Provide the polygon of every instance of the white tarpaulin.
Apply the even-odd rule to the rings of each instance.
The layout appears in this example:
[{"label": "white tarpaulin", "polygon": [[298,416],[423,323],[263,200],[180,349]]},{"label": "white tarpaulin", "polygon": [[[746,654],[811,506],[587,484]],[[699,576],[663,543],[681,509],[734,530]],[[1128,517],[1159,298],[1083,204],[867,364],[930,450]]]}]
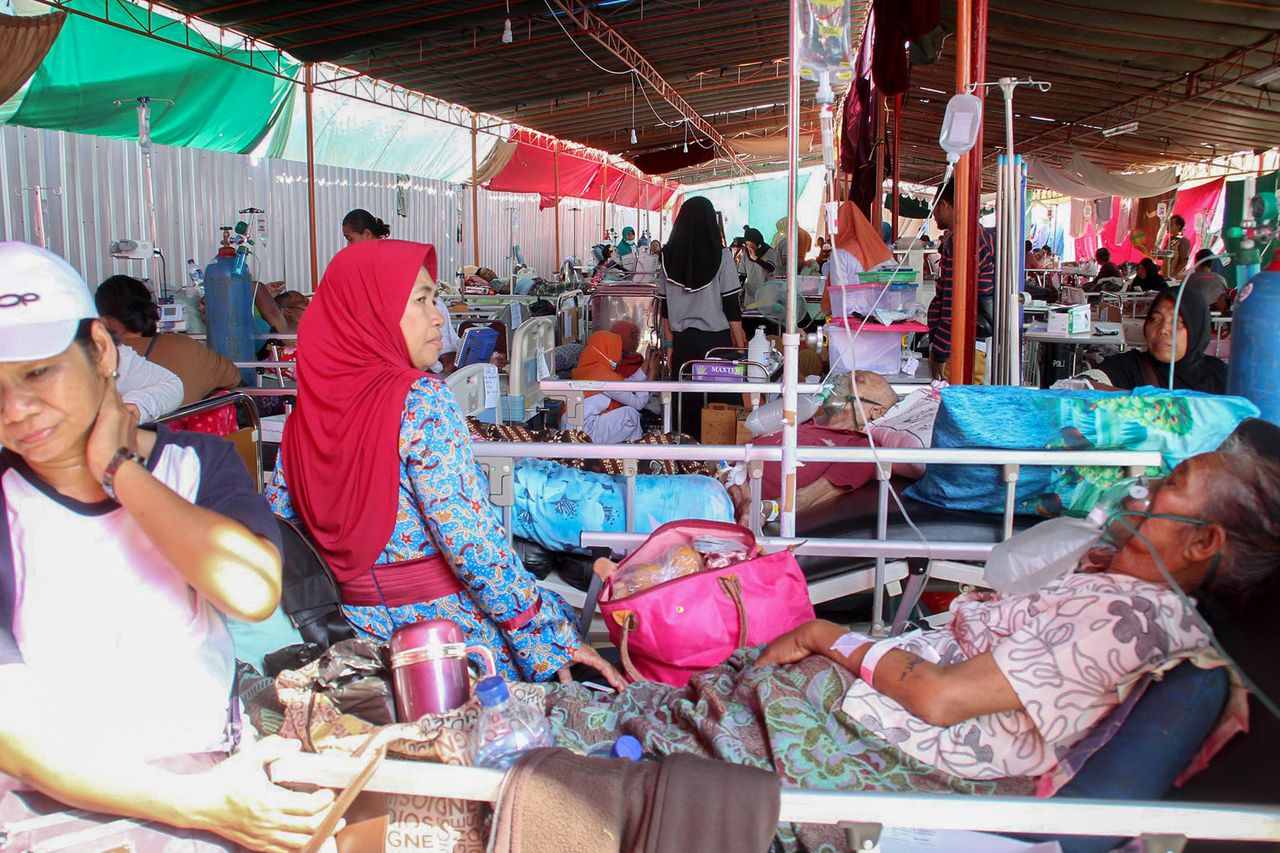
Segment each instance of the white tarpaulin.
[{"label": "white tarpaulin", "polygon": [[1067,197],[1086,199],[1114,196],[1133,198],[1143,198],[1161,195],[1178,187],[1177,169],[1170,167],[1155,172],[1135,174],[1116,174],[1108,172],[1077,153],[1065,167],[1054,167],[1037,158],[1028,158],[1028,179]]}]

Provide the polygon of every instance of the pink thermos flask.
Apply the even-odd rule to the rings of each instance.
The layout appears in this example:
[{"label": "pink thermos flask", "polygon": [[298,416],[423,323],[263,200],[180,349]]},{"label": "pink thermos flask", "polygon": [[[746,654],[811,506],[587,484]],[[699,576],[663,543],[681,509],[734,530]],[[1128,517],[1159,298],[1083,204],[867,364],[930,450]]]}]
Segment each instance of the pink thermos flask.
[{"label": "pink thermos flask", "polygon": [[390,658],[398,715],[400,722],[414,722],[426,714],[441,714],[461,706],[469,699],[471,693],[466,655],[475,652],[485,661],[486,675],[496,675],[493,653],[485,646],[467,646],[461,626],[447,620],[427,620],[403,626],[392,635],[390,642]]}]

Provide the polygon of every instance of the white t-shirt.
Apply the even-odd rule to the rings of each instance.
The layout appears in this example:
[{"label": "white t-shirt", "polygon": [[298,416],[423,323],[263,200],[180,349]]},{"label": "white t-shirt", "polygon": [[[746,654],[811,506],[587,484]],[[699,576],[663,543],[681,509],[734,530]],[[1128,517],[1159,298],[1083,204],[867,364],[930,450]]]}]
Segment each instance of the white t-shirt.
[{"label": "white t-shirt", "polygon": [[[63,496],[37,477],[16,454],[0,452],[0,665],[25,665],[39,677],[72,686],[84,702],[83,726],[134,746],[143,759],[224,749],[235,654],[223,614],[202,598],[155,548],[130,513],[111,500],[88,504]],[[280,546],[276,522],[230,442],[209,435],[171,432],[161,427],[148,466],[155,476],[187,500],[231,518]],[[0,792],[13,784],[0,774]]]}]

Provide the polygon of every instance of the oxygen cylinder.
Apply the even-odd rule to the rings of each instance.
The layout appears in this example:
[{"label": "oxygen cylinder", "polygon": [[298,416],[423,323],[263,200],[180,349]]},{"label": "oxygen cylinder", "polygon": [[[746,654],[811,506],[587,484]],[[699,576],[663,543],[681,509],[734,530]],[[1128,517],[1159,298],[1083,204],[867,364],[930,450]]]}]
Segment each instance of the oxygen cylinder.
[{"label": "oxygen cylinder", "polygon": [[1270,267],[1254,276],[1241,290],[1236,300],[1233,315],[1228,386],[1228,393],[1247,398],[1258,406],[1264,419],[1280,425],[1280,350],[1276,346],[1276,329],[1280,327],[1280,270],[1274,262]]},{"label": "oxygen cylinder", "polygon": [[[233,254],[225,256],[221,253],[205,267],[204,278],[207,324],[207,342],[210,347],[232,361],[243,362],[256,360],[256,349],[253,337],[253,283],[244,264]],[[249,385],[254,385],[256,371],[250,368],[240,370],[242,380]]]}]

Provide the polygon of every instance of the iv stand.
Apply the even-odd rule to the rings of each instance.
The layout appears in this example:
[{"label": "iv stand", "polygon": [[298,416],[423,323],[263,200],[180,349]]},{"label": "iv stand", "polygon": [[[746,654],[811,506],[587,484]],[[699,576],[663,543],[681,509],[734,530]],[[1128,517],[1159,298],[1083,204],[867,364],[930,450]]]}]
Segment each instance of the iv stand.
[{"label": "iv stand", "polygon": [[35,204],[35,232],[39,245],[43,248],[48,249],[44,218],[43,195],[47,191],[59,196],[63,193],[61,187],[48,187],[40,185],[23,187],[15,193],[20,197],[29,192],[33,193]]},{"label": "iv stand", "polygon": [[[148,214],[148,232],[144,237],[149,239],[153,246],[157,246],[158,232],[153,181],[153,166],[151,136],[151,101],[161,102],[171,107],[175,104],[171,99],[140,96],[136,98],[137,107],[139,148],[143,156],[144,176],[144,189]],[[157,277],[161,297],[168,297],[167,283],[161,277]],[[120,108],[128,101],[122,99],[112,102],[115,107]]]},{"label": "iv stand", "polygon": [[1021,159],[1014,155],[1013,96],[1017,86],[1033,86],[1041,92],[1050,91],[1051,83],[1025,78],[1002,77],[998,81],[971,83],[965,91],[972,93],[981,88],[999,87],[1004,97],[1006,131],[1005,152],[1001,157],[998,171],[997,224],[1001,232],[997,262],[997,274],[991,380],[995,384],[1021,385],[1021,299],[1023,275],[1023,196],[1021,182],[1023,169]]}]

